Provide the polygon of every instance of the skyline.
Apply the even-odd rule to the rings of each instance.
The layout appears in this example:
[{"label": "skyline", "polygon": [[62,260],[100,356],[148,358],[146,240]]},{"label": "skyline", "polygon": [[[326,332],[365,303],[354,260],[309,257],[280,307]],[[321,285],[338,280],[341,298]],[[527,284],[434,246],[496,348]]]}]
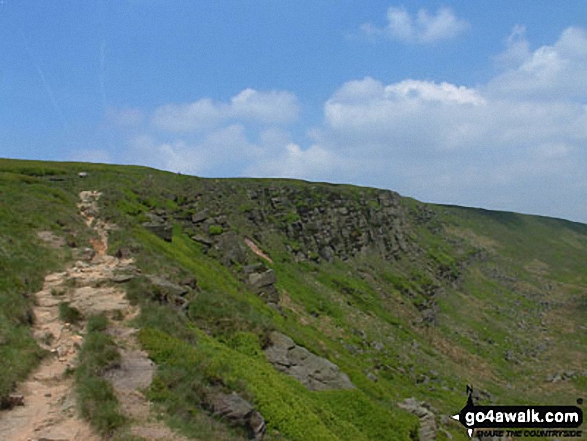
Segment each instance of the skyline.
[{"label": "skyline", "polygon": [[11,158],[101,162],[142,165],[206,177],[285,177],[387,188],[422,201],[546,215],[587,223],[587,81],[587,13],[581,1],[553,5],[544,1],[502,2],[478,5],[463,1],[429,2],[334,2],[274,2],[269,0],[204,2],[143,0],[74,2],[69,0],[40,2],[7,0],[0,7],[0,156]]}]

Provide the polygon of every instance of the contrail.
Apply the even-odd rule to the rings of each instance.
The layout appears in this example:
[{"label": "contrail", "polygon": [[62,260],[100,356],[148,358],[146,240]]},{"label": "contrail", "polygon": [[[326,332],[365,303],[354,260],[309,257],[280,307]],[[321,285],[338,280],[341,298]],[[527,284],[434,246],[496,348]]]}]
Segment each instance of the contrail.
[{"label": "contrail", "polygon": [[105,87],[105,72],[106,44],[106,40],[104,39],[101,44],[100,49],[100,68],[99,77],[100,87],[103,105],[104,109],[108,108],[107,107],[107,101]]},{"label": "contrail", "polygon": [[24,34],[21,29],[20,33],[24,42],[25,47],[28,54],[33,64],[37,70],[42,81],[44,87],[47,93],[55,111],[60,119],[64,129],[67,129],[67,123],[51,88],[47,81],[42,69],[40,63],[36,61],[31,51],[27,40]]}]

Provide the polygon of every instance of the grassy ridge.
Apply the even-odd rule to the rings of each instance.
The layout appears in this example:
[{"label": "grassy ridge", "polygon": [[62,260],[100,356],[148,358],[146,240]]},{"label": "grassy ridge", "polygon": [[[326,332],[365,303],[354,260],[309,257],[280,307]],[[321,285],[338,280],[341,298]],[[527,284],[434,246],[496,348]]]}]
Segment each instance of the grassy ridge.
[{"label": "grassy ridge", "polygon": [[[554,219],[457,207],[427,205],[406,198],[401,201],[406,249],[392,260],[372,252],[328,263],[315,256],[299,263],[289,250],[304,246],[283,236],[286,225],[301,220],[297,210],[314,210],[328,205],[333,197],[357,211],[363,208],[361,198],[367,198],[367,210],[378,210],[378,202],[369,200],[376,190],[287,180],[208,180],[135,167],[0,160],[0,366],[7,374],[0,379],[0,396],[5,393],[35,365],[41,354],[29,335],[31,294],[41,287],[43,274],[65,264],[69,251],[42,246],[36,231],[51,231],[71,245],[83,246],[90,235],[76,213],[79,190],[101,190],[100,209],[103,216],[120,227],[111,233],[109,252],[128,251],[144,274],[156,274],[175,282],[194,276],[199,288],[189,295],[190,305],[184,314],[164,301],[146,276],[128,282],[128,297],[141,305],[141,340],[160,367],[150,395],[185,432],[216,439],[238,440],[246,435],[238,429],[223,429],[207,416],[207,397],[214,392],[236,390],[255,404],[269,422],[269,439],[411,439],[417,428],[417,418],[396,407],[397,402],[412,396],[430,403],[440,415],[450,415],[465,403],[464,385],[472,383],[486,393],[484,401],[506,404],[565,404],[584,390],[587,341],[584,325],[587,314],[587,226]],[[203,232],[216,239],[228,234],[252,238],[274,261],[262,264],[276,272],[281,314],[267,305],[245,285],[242,264],[223,264],[222,252],[192,241],[191,216],[204,209],[227,219],[225,226]],[[283,332],[311,351],[336,363],[358,387],[353,391],[311,392],[270,366],[261,352],[267,334],[271,329]],[[140,226],[154,213],[165,216],[174,227],[172,243],[165,242]],[[281,203],[290,208],[275,214],[271,193],[282,187],[295,198]],[[465,439],[464,431],[453,423],[442,425],[456,440]],[[569,371],[576,375],[557,382],[548,381],[547,376]],[[91,351],[106,358],[107,342]],[[435,323],[422,321],[424,312],[435,314]],[[262,221],[260,226],[249,220],[255,212]],[[78,179],[78,171],[88,171],[88,178]],[[247,263],[261,262],[251,254]]]}]

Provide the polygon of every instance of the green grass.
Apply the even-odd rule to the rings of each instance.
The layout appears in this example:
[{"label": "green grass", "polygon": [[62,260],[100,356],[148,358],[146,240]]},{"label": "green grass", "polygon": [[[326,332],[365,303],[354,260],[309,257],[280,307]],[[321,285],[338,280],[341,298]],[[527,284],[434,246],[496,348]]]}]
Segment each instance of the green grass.
[{"label": "green grass", "polygon": [[[245,392],[254,396],[256,406],[268,421],[270,431],[275,430],[292,440],[360,440],[375,439],[364,433],[380,436],[384,434],[385,439],[406,439],[415,422],[412,418],[399,412],[379,407],[359,390],[325,393],[311,392],[295,380],[277,372],[259,354],[258,349],[251,351],[252,341],[245,339],[247,343],[235,350],[202,333],[198,333],[198,343],[194,346],[156,330],[144,329],[140,335],[141,342],[160,366],[159,374],[152,387],[151,397],[168,408],[171,414],[181,409],[188,410],[185,418],[190,418],[190,412],[197,414],[198,408],[214,390],[214,385]],[[340,411],[340,402],[358,404],[354,409],[348,409],[344,415]]]},{"label": "green grass", "polygon": [[69,172],[66,165],[0,159],[0,372],[0,399],[12,391],[16,383],[24,378],[39,363],[42,353],[31,336],[29,328],[33,321],[32,307],[35,292],[41,289],[44,275],[58,269],[69,257],[68,249],[53,249],[40,240],[36,232],[49,231],[60,237],[75,236],[82,245],[88,236],[82,221],[77,215],[77,196],[48,184],[47,177],[64,175]]},{"label": "green grass", "polygon": [[71,307],[69,303],[65,302],[61,302],[58,306],[60,320],[66,323],[74,324],[78,324],[83,318],[83,317],[79,310],[74,307]]},{"label": "green grass", "polygon": [[97,432],[104,436],[111,436],[117,431],[125,427],[128,421],[119,411],[119,405],[111,385],[103,376],[108,369],[120,363],[120,355],[111,337],[106,334],[107,320],[103,315],[89,317],[86,329],[86,334],[79,355],[79,360],[75,372],[75,383],[81,415],[87,420]]},{"label": "green grass", "polygon": [[[209,418],[206,398],[217,391],[237,390],[258,407],[269,423],[268,439],[409,439],[418,421],[396,407],[395,403],[411,396],[427,401],[446,416],[465,405],[464,384],[488,390],[502,404],[529,402],[546,404],[578,396],[585,387],[584,377],[554,384],[542,380],[549,373],[581,369],[586,363],[587,339],[581,330],[587,316],[587,226],[562,220],[466,208],[428,205],[404,197],[400,202],[405,250],[391,257],[370,249],[344,261],[321,262],[313,239],[319,228],[299,238],[286,237],[287,224],[304,220],[304,213],[343,206],[351,214],[336,221],[351,222],[351,215],[369,217],[384,209],[376,189],[279,179],[199,179],[141,167],[0,160],[0,371],[0,397],[5,395],[36,366],[43,354],[30,335],[34,297],[47,273],[62,269],[72,256],[68,248],[52,249],[37,239],[37,231],[49,231],[82,248],[92,235],[77,213],[78,192],[90,189],[103,192],[99,204],[103,218],[119,227],[109,233],[110,252],[128,251],[144,275],[156,274],[176,283],[193,276],[199,285],[186,296],[190,304],[185,312],[169,304],[147,277],[138,277],[125,284],[130,301],[142,308],[135,325],[142,328],[141,341],[161,366],[150,393],[168,419],[185,431],[209,439],[244,440],[244,433]],[[99,375],[117,360],[105,331],[108,322],[104,316],[90,318],[82,365],[76,376],[86,408],[99,430],[125,440],[125,421],[120,418],[113,396]],[[352,391],[314,393],[269,366],[261,350],[271,329],[283,332],[311,351],[336,363],[358,387]],[[196,234],[222,238],[226,231],[252,239],[273,259],[278,291],[284,300],[281,312],[274,310],[248,289],[241,265],[224,266],[221,251],[207,248],[189,238]],[[140,226],[150,212],[164,212],[174,226],[172,244],[162,240]],[[212,217],[225,216],[228,225],[192,225],[191,215],[206,208]],[[437,304],[437,325],[423,325],[420,310]],[[450,423],[447,427],[456,440],[465,439],[464,432]],[[358,221],[349,240],[369,229]],[[511,349],[518,361],[506,361],[503,354]],[[296,263],[297,251],[311,259]],[[247,252],[247,264],[261,261]],[[88,171],[88,178],[78,179],[77,172]],[[367,378],[368,372],[377,375],[376,383]],[[56,287],[57,295],[72,287]],[[392,234],[382,229],[377,235]]]}]

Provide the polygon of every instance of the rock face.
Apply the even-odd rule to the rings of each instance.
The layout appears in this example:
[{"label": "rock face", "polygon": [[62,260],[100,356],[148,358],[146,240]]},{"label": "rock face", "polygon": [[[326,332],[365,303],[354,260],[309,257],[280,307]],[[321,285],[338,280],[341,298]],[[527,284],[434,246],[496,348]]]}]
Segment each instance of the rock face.
[{"label": "rock face", "polygon": [[157,212],[157,214],[149,211],[146,215],[150,221],[142,223],[143,227],[164,240],[168,242],[172,242],[172,228],[171,224],[167,220],[168,215],[164,212]]},{"label": "rock face", "polygon": [[226,394],[220,393],[213,397],[211,405],[214,415],[219,416],[226,419],[235,425],[243,426],[247,428],[252,438],[256,440],[262,439],[266,428],[265,420],[259,412],[255,410],[252,404],[245,400],[234,392],[231,394]]},{"label": "rock face", "polygon": [[297,346],[292,339],[285,335],[277,332],[272,332],[269,336],[270,344],[265,351],[265,355],[275,368],[297,379],[309,389],[314,391],[323,390],[350,389],[355,387],[350,380],[347,375],[340,371],[337,365],[324,358],[317,356],[301,346]]},{"label": "rock face", "polygon": [[427,407],[425,403],[419,402],[413,398],[408,398],[403,402],[398,404],[399,407],[410,412],[418,417],[420,421],[420,425],[418,433],[418,437],[419,441],[435,441],[438,430],[434,413]]},{"label": "rock face", "polygon": [[252,199],[261,202],[259,208],[250,210],[247,214],[249,220],[259,226],[266,225],[268,219],[280,220],[278,228],[290,241],[289,250],[299,260],[309,259],[330,261],[335,258],[346,259],[362,253],[373,252],[388,258],[393,258],[409,247],[403,235],[404,214],[400,204],[400,198],[397,193],[382,190],[362,193],[358,195],[349,195],[339,189],[321,186],[317,187],[299,189],[288,187],[278,189],[264,188],[247,195]]}]

